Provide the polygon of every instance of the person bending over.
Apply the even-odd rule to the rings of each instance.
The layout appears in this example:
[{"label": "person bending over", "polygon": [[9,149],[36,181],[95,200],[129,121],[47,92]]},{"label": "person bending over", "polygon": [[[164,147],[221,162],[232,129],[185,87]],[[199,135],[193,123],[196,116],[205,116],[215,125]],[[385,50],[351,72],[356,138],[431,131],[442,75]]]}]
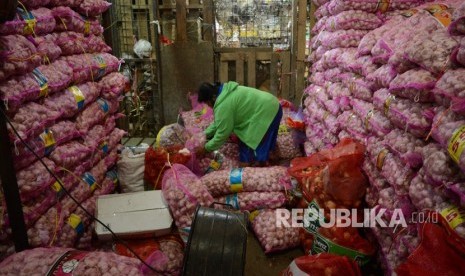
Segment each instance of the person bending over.
[{"label": "person bending over", "polygon": [[258,162],[262,166],[267,165],[271,151],[275,149],[280,122],[283,114],[281,105],[276,97],[269,93],[250,87],[242,86],[235,82],[231,81],[224,83],[202,83],[198,90],[198,101],[206,104],[213,108],[214,114],[214,121],[205,131],[208,140],[210,139],[198,153],[211,152],[220,148],[227,140],[233,132],[240,140],[239,145],[241,166],[249,166],[253,161]]}]

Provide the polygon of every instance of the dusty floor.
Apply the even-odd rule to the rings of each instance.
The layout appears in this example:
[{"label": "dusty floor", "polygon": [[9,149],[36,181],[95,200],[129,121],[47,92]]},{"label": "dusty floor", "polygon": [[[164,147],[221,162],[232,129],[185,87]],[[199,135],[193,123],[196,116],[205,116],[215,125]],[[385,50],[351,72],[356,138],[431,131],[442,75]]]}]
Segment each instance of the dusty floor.
[{"label": "dusty floor", "polygon": [[299,248],[269,255],[270,256],[265,255],[258,241],[253,234],[249,231],[247,242],[246,262],[245,267],[245,276],[269,276],[280,275],[280,272],[286,268],[292,261],[295,258],[303,255],[303,251]]}]

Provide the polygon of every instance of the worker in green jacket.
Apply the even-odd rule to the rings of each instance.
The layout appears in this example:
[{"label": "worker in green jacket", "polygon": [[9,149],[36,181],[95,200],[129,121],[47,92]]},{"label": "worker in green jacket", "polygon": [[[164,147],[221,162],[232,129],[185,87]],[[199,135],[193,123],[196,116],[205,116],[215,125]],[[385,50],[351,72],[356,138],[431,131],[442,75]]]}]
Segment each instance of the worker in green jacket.
[{"label": "worker in green jacket", "polygon": [[253,88],[242,86],[235,82],[232,81],[224,83],[203,83],[198,90],[198,101],[207,104],[213,108],[214,114],[214,121],[205,131],[208,141],[205,146],[204,151],[211,152],[217,150],[224,144],[233,132],[240,140],[239,146],[240,152],[240,161],[242,166],[247,166],[254,161],[258,162],[264,166],[268,161],[270,153],[275,147],[280,123],[282,116],[282,109],[278,99],[269,93]]}]

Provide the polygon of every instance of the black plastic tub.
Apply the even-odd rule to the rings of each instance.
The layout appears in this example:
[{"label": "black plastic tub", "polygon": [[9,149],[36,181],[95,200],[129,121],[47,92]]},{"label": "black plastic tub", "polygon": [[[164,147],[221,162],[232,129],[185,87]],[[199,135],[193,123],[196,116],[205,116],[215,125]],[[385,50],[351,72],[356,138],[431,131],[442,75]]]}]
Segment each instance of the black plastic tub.
[{"label": "black plastic tub", "polygon": [[232,276],[240,276],[244,274],[246,252],[247,236],[247,218],[246,214],[236,211],[201,207],[197,207],[196,213],[191,227],[184,260],[183,275],[188,276],[209,276],[213,275]]}]

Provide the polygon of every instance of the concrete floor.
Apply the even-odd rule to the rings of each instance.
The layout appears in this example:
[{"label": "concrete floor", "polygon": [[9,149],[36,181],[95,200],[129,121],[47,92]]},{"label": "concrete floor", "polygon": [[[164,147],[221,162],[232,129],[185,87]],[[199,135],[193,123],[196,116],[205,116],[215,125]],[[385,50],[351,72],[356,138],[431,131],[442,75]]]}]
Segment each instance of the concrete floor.
[{"label": "concrete floor", "polygon": [[264,276],[262,275],[271,276],[278,275],[291,263],[294,258],[304,255],[303,249],[298,248],[268,255],[270,256],[265,255],[258,241],[254,235],[250,230],[249,232],[247,242],[246,260],[245,269],[245,276]]}]

